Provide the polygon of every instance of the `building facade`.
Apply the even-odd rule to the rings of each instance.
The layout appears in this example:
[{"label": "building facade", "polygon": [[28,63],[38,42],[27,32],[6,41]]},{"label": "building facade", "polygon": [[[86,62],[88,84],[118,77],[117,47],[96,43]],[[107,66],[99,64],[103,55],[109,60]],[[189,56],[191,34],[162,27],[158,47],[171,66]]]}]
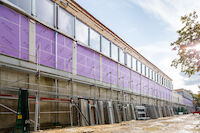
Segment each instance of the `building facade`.
[{"label": "building facade", "polygon": [[183,99],[182,98],[183,102],[181,102],[185,105],[190,106],[188,107],[193,107],[193,98],[192,94],[189,94],[191,93],[184,89],[176,89],[175,92],[176,92],[180,95],[181,95]]},{"label": "building facade", "polygon": [[[67,98],[78,99],[107,100],[132,103],[136,105],[146,104],[150,105],[165,106],[173,104],[173,91],[172,79],[163,72],[139,53],[118,36],[100,22],[78,4],[72,0],[0,0],[0,67],[1,95],[0,103],[5,104],[9,107],[16,109],[17,105],[16,101],[17,91],[21,87],[29,90],[29,94],[33,100],[30,103],[31,120],[37,120],[41,127],[45,127],[54,123],[58,123],[65,125],[78,123],[78,121],[72,121],[67,112],[72,109],[70,104],[64,104],[61,102],[67,102]],[[16,116],[5,112],[0,114],[0,120],[4,119],[6,114],[8,119],[1,123],[1,128],[6,128],[13,127],[15,121],[10,121]],[[35,103],[39,96],[39,105]],[[41,110],[35,110],[38,105]],[[34,124],[34,128],[37,128],[37,124]],[[180,102],[179,105],[185,104]]]}]

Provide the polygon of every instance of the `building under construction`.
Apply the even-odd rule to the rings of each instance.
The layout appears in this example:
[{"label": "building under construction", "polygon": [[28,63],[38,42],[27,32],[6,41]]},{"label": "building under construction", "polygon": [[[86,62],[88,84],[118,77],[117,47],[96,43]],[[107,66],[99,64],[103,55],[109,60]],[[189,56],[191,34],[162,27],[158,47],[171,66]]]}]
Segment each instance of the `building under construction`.
[{"label": "building under construction", "polygon": [[128,44],[79,5],[72,0],[0,0],[0,131],[9,131],[16,127],[16,115],[18,111],[20,90],[27,90],[28,94],[28,103],[27,110],[30,115],[30,128],[35,131],[39,129],[52,128],[58,126],[81,126],[99,124],[113,123],[135,119],[139,119],[139,112],[136,110],[148,110],[144,117],[156,118],[174,115],[178,107],[183,107],[190,110],[193,103],[183,103],[184,100],[177,100],[178,94],[174,95],[173,91],[172,79],[144,57]]}]

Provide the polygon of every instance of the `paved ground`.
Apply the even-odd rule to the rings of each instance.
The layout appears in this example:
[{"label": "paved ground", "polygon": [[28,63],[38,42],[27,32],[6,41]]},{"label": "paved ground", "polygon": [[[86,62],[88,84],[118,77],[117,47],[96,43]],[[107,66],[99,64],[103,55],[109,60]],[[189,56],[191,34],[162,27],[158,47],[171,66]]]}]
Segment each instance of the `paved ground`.
[{"label": "paved ground", "polygon": [[123,122],[118,124],[106,125],[91,126],[85,127],[78,127],[61,129],[57,129],[42,131],[42,133],[153,133],[151,132],[156,133],[200,133],[200,117],[199,115],[195,115],[189,114],[190,115],[185,115],[169,117],[161,118],[152,120],[144,121],[139,121],[131,120],[133,121]]}]

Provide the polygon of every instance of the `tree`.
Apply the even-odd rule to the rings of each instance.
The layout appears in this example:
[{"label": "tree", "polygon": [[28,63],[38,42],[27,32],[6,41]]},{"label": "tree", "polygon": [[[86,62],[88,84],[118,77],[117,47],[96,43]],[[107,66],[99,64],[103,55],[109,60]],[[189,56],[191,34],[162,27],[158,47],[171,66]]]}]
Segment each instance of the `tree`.
[{"label": "tree", "polygon": [[177,52],[178,58],[174,59],[172,62],[171,66],[174,66],[176,69],[179,65],[181,68],[181,72],[183,72],[190,77],[192,75],[199,72],[200,70],[200,25],[198,21],[198,15],[195,13],[197,12],[194,12],[187,15],[181,17],[181,21],[183,25],[183,27],[179,30],[177,32],[179,35],[178,39],[175,42],[171,43],[171,46],[173,46],[173,50]]},{"label": "tree", "polygon": [[194,107],[200,107],[200,93],[196,94],[194,94],[193,97],[193,101]]}]

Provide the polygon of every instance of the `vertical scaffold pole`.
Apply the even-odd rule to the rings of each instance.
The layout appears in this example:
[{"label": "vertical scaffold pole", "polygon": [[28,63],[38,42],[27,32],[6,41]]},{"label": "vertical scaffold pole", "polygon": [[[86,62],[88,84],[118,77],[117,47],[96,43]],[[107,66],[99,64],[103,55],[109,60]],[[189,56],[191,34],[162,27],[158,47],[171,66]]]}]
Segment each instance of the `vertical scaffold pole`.
[{"label": "vertical scaffold pole", "polygon": [[40,88],[40,44],[38,44],[37,51],[37,74],[36,74],[38,81],[37,91],[36,95],[35,110],[35,120],[34,127],[34,131],[37,131],[39,127],[38,126],[40,122],[40,98],[39,94]]}]

